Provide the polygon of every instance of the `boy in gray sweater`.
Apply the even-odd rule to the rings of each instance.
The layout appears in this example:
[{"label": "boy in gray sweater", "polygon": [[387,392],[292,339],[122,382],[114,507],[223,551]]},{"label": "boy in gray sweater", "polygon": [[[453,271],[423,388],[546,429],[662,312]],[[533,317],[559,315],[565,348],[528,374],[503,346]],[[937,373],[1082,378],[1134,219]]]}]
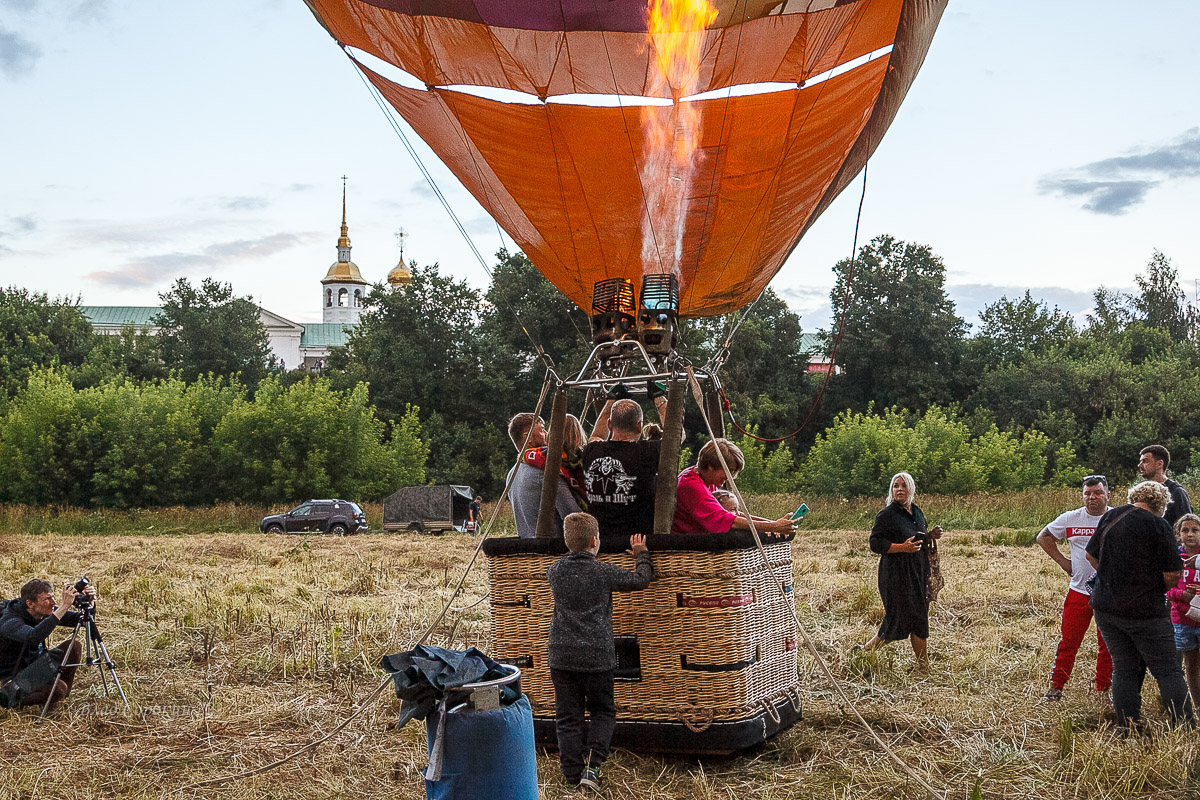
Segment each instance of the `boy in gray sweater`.
[{"label": "boy in gray sweater", "polygon": [[[599,531],[596,519],[587,513],[572,513],[564,521],[564,538],[570,552],[551,565],[547,572],[555,603],[548,641],[548,661],[555,690],[556,724],[561,768],[568,783],[600,792],[599,768],[607,756],[616,718],[613,692],[616,658],[612,624],[612,592],[646,589],[654,574],[644,535],[631,536],[629,545],[636,558],[635,573],[598,561]],[[591,713],[590,727],[585,714]]]}]

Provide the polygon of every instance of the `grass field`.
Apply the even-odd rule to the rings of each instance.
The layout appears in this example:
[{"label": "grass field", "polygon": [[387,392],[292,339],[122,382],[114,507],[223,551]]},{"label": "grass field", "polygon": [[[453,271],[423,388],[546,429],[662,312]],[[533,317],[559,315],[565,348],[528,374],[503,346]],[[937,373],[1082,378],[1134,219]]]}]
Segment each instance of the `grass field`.
[{"label": "grass field", "polygon": [[[215,787],[188,788],[196,783],[264,765],[334,728],[381,679],[379,656],[409,648],[448,597],[477,540],[468,536],[365,535],[347,539],[252,534],[260,511],[230,507],[195,525],[206,532],[189,533],[184,514],[92,515],[94,531],[83,531],[89,511],[42,515],[23,509],[0,509],[0,595],[9,596],[31,575],[61,582],[87,573],[102,592],[100,625],[133,707],[128,713],[103,698],[95,670],[80,674],[73,697],[40,726],[26,713],[0,712],[0,798],[419,798],[426,759],[423,725],[394,730],[399,703],[389,689],[332,741],[269,773]],[[874,587],[877,558],[867,550],[864,528],[804,530],[794,543],[797,599],[809,633],[860,711],[901,757],[949,798],[1023,798],[1200,797],[1200,761],[1196,733],[1163,727],[1152,679],[1145,692],[1148,716],[1159,723],[1149,744],[1114,731],[1105,707],[1089,690],[1095,655],[1095,636],[1089,635],[1062,704],[1038,705],[1052,659],[1066,577],[1022,534],[1034,512],[1050,518],[1054,496],[1014,504],[1038,508],[968,508],[924,497],[927,516],[951,529],[942,547],[947,586],[932,613],[930,676],[911,675],[908,647],[867,654],[851,653],[850,645],[867,639],[883,613]],[[893,765],[857,723],[806,652],[799,663],[806,688],[805,721],[756,750],[730,758],[686,761],[615,752],[607,771],[610,798],[917,798],[924,792]],[[487,603],[450,616],[432,640],[437,644],[487,644]],[[543,797],[566,797],[553,754],[538,756]],[[475,566],[455,607],[468,607],[486,592],[486,565]],[[814,519],[859,519],[870,511],[811,502]],[[793,505],[794,498],[774,497],[759,504],[768,513]],[[1006,515],[1010,524],[970,529]]]},{"label": "grass field", "polygon": [[[150,535],[216,533],[242,533],[256,531],[261,517],[286,510],[292,506],[267,507],[224,504],[202,509],[174,508],[124,511],[104,509],[52,508],[0,505],[0,533],[25,534],[53,533],[102,535],[109,534],[133,534]],[[937,517],[946,529],[969,530],[1009,529],[1026,533],[1030,541],[1041,527],[1065,508],[1079,504],[1079,491],[1072,489],[1042,489],[1003,495],[943,496],[921,495],[918,502],[930,517]],[[868,529],[881,504],[880,498],[826,498],[805,496],[804,500],[811,508],[811,519],[826,529]],[[747,499],[757,514],[776,517],[793,512],[801,500],[797,495],[771,494]],[[361,503],[372,529],[382,528],[382,503]],[[493,535],[514,535],[512,516],[508,512],[499,516]],[[490,518],[495,504],[484,504],[484,518]]]}]

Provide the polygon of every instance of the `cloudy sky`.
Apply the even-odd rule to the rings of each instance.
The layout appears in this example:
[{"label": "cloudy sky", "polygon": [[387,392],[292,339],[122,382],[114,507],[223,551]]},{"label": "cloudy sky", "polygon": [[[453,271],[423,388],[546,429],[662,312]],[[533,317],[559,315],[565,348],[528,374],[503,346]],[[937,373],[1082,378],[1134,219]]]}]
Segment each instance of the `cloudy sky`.
[{"label": "cloudy sky", "polygon": [[[300,0],[212,0],[194,4],[156,0],[0,0],[0,284],[83,298],[87,304],[151,305],[177,276],[219,278],[278,313],[300,321],[320,320],[319,280],[336,255],[343,173],[349,176],[349,222],[355,260],[368,280],[381,280],[400,257],[394,231],[406,229],[405,257],[442,268],[483,288],[487,279],[348,61]],[[1082,312],[1097,285],[1128,286],[1157,247],[1173,260],[1190,298],[1200,277],[1200,238],[1194,234],[1200,201],[1200,125],[1194,31],[1200,28],[1200,4],[1192,0],[1129,2],[952,0],[922,72],[870,166],[859,241],[883,232],[929,245],[946,260],[951,294],[968,320],[986,303],[1027,289],[1069,311]],[[832,263],[850,254],[861,180],[826,212],[772,283],[801,315],[806,331],[827,324]],[[418,147],[481,252],[489,256],[507,239],[426,148]]]}]

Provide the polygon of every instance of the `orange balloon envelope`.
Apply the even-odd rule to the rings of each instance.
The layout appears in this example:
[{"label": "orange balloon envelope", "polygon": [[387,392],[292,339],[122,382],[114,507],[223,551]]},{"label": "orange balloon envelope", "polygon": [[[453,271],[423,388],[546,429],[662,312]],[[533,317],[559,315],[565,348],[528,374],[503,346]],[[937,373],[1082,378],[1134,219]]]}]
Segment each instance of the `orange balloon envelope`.
[{"label": "orange balloon envelope", "polygon": [[[317,19],[339,43],[392,64],[425,84],[425,89],[403,86],[356,59],[359,68],[555,285],[583,309],[590,309],[593,284],[602,279],[672,272],[679,278],[681,316],[725,313],[752,301],[774,276],[810,225],[857,174],[878,145],[923,62],[947,0],[340,0],[306,0]],[[697,3],[697,15],[657,26],[658,7]],[[526,102],[508,102],[497,89],[526,93]]]}]

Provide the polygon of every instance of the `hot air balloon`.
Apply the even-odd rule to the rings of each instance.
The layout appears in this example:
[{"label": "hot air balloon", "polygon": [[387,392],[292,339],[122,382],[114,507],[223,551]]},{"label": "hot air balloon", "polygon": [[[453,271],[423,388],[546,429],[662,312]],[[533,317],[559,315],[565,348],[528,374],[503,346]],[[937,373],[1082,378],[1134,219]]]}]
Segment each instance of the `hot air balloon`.
[{"label": "hot air balloon", "polygon": [[[618,664],[616,743],[642,750],[730,751],[757,743],[799,720],[798,640],[790,544],[728,533],[683,537],[669,535],[685,380],[700,394],[696,373],[671,360],[676,317],[715,315],[742,308],[762,292],[809,227],[864,166],[892,122],[926,55],[947,0],[305,0],[316,17],[388,103],[403,117],[556,287],[582,308],[591,308],[596,351],[576,380],[558,381],[547,448],[560,450],[566,387],[593,389],[630,380],[630,363],[645,362],[636,380],[661,379],[671,384],[651,541],[658,577],[649,590],[614,604]],[[537,539],[488,541],[494,655],[523,669],[522,686],[532,700],[539,739],[553,743],[553,693],[546,666],[546,630],[553,605],[544,571],[563,546],[551,526],[556,470],[545,475]],[[627,562],[622,542],[607,542],[600,558]],[[408,74],[398,81],[368,63],[375,58]]]},{"label": "hot air balloon", "polygon": [[[683,20],[685,30],[651,30],[644,0],[305,0],[337,43],[386,61],[425,84],[425,89],[407,88],[358,62],[359,68],[556,287],[582,308],[589,308],[595,282],[620,277],[638,284],[643,274],[674,273],[680,285],[681,316],[722,314],[744,306],[762,291],[806,231],[865,164],[893,119],[927,52],[947,0],[712,0],[709,13]],[[694,148],[678,158],[671,151],[680,141]],[[507,100],[483,95],[502,89]]]}]

